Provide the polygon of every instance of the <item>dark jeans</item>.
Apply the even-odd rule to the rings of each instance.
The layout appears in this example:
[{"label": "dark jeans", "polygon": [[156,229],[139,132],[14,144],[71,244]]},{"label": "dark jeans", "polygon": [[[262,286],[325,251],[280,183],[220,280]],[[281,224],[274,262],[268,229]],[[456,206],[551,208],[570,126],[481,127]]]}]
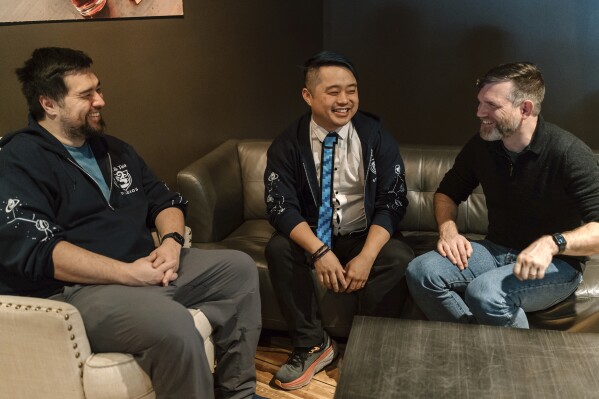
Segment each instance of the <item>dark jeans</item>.
[{"label": "dark jeans", "polygon": [[[237,398],[249,398],[255,391],[255,367],[254,358],[261,328],[260,302],[257,269],[253,260],[244,253],[228,250],[183,249],[178,278],[169,286],[131,287],[119,285],[77,285],[65,288],[63,293],[52,298],[73,304],[81,313],[92,350],[96,352],[116,352],[131,353],[151,379],[157,398],[213,398],[216,392],[216,397]],[[213,337],[218,365],[213,379],[207,360],[202,339],[187,308],[201,309],[208,319],[213,329]]]},{"label": "dark jeans", "polygon": [[[271,281],[283,315],[286,319],[294,347],[309,347],[321,345],[323,337],[323,328],[314,284],[321,284],[314,280],[309,255],[302,248],[286,237],[275,233],[267,245],[266,254]],[[341,293],[337,295],[355,295],[358,299],[358,314],[386,317],[399,317],[407,295],[407,288],[404,276],[407,265],[414,257],[413,252],[407,244],[396,238],[391,238],[381,250],[376,259],[364,288],[351,294]],[[338,236],[333,239],[334,252],[343,266],[360,253],[367,237]]]}]

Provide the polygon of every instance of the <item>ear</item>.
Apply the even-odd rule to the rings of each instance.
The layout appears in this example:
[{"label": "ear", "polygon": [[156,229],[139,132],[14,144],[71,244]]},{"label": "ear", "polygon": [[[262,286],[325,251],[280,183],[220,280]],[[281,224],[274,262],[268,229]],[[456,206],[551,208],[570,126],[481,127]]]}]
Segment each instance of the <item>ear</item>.
[{"label": "ear", "polygon": [[520,110],[523,117],[526,118],[530,117],[534,108],[534,106],[533,102],[529,100],[524,100],[520,106]]},{"label": "ear", "polygon": [[44,110],[47,115],[51,118],[55,117],[58,113],[58,103],[54,100],[46,96],[40,96],[39,99],[40,104]]},{"label": "ear", "polygon": [[312,98],[311,94],[307,88],[303,88],[302,91],[302,96],[307,105],[311,107]]}]

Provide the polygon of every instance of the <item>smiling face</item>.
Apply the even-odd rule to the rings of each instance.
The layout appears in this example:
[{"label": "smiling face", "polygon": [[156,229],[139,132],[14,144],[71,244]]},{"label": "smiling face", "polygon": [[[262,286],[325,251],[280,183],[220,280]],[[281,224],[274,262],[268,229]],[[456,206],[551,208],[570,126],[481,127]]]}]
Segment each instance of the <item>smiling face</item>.
[{"label": "smiling face", "polygon": [[495,141],[504,139],[510,137],[520,128],[522,120],[522,110],[520,105],[514,105],[510,99],[514,84],[510,81],[495,83],[490,83],[486,85],[479,91],[478,98],[479,103],[477,111],[477,116],[481,120],[480,134],[483,139],[489,141]]},{"label": "smiling face", "polygon": [[104,131],[105,124],[102,118],[100,111],[105,104],[98,79],[91,71],[85,71],[65,76],[64,81],[67,88],[67,93],[63,99],[58,103],[58,115],[63,134],[72,139],[84,139],[96,135],[101,135]]},{"label": "smiling face", "polygon": [[318,125],[327,130],[332,131],[347,124],[355,114],[357,112],[359,103],[357,81],[352,72],[343,67],[335,66],[322,66],[317,70],[310,73],[314,74],[308,80],[307,87],[302,90],[302,96],[311,109],[313,119]]}]

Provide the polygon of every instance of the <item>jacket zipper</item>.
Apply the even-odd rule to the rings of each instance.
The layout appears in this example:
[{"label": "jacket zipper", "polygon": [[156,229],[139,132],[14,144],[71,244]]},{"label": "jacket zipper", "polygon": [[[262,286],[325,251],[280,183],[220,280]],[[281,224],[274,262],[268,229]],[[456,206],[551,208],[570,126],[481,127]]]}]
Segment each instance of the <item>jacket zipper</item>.
[{"label": "jacket zipper", "polygon": [[109,170],[110,177],[109,194],[107,202],[113,211],[114,210],[109,201],[112,195],[113,179],[112,165],[111,158],[109,153],[107,153],[108,158]]},{"label": "jacket zipper", "polygon": [[304,162],[302,162],[302,164],[306,177],[309,188],[316,207],[318,208],[319,206],[310,183],[310,179]]},{"label": "jacket zipper", "polygon": [[[91,175],[87,172],[78,164],[74,161],[69,158],[66,158],[69,162],[75,166],[80,170],[97,186],[101,193],[102,191],[99,185]],[[114,208],[106,198],[105,199],[103,195],[101,195],[109,207],[110,209],[114,211]],[[112,167],[110,170],[111,180],[111,184],[109,189],[111,194],[112,186]]]}]

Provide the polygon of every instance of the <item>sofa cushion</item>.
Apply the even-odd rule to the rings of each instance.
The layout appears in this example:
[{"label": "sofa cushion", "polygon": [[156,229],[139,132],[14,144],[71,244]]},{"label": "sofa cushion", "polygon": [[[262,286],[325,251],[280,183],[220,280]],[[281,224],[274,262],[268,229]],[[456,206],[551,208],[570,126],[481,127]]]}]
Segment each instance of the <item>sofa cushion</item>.
[{"label": "sofa cushion", "polygon": [[155,398],[155,394],[149,377],[140,367],[131,355],[122,353],[102,353],[98,354],[93,354],[86,360],[83,378],[86,399],[118,399],[141,398],[146,399]]}]

